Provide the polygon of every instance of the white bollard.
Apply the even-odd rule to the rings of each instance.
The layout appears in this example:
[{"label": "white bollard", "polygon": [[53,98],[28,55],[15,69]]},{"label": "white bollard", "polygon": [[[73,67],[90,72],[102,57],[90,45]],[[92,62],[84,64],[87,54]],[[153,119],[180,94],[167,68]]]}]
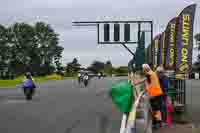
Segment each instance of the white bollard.
[{"label": "white bollard", "polygon": [[120,133],[125,133],[126,126],[127,116],[126,114],[123,114],[122,118],[121,123]]},{"label": "white bollard", "polygon": [[199,79],[199,73],[195,73],[195,79]]}]

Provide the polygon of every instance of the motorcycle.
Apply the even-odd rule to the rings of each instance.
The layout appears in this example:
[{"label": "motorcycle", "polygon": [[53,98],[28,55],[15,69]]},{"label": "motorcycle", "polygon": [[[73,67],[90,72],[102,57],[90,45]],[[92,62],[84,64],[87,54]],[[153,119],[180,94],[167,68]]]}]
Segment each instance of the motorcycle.
[{"label": "motorcycle", "polygon": [[84,82],[85,88],[88,84],[88,80],[86,79],[85,78]]},{"label": "motorcycle", "polygon": [[82,81],[82,75],[80,74],[78,74],[78,80],[77,78],[78,81],[79,86],[80,85]]},{"label": "motorcycle", "polygon": [[81,81],[81,77],[78,77],[78,83],[80,86]]},{"label": "motorcycle", "polygon": [[86,85],[87,87],[89,80],[88,82],[89,78],[88,75],[85,75],[83,81],[83,82],[86,88]]},{"label": "motorcycle", "polygon": [[24,94],[26,98],[26,100],[32,100],[32,98],[35,92],[35,88],[31,87],[33,88],[24,88]]},{"label": "motorcycle", "polygon": [[24,94],[26,98],[26,100],[32,100],[33,94],[34,96],[36,86],[35,85],[33,81],[31,80],[33,79],[29,79],[25,81],[22,87],[23,89]]}]

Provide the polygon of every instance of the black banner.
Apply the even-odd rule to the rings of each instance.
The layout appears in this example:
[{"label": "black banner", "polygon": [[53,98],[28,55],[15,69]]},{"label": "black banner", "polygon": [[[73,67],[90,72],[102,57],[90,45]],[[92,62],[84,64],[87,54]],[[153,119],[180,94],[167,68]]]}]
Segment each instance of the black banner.
[{"label": "black banner", "polygon": [[163,66],[164,65],[165,57],[165,32],[163,32],[160,38],[160,42],[158,48],[158,66]]},{"label": "black banner", "polygon": [[164,63],[165,69],[170,70],[175,70],[175,53],[176,41],[177,25],[178,17],[173,18],[168,24],[165,32],[165,34],[165,59]]},{"label": "black banner", "polygon": [[192,70],[192,66],[193,42],[193,31],[195,12],[196,8],[196,4],[192,4],[184,9],[179,16],[177,28],[176,41],[176,50],[175,54],[176,58],[176,77],[179,78],[188,78],[188,76],[191,72]]},{"label": "black banner", "polygon": [[158,54],[159,50],[159,48],[161,36],[161,34],[159,34],[154,38],[153,43],[153,47],[152,45],[153,49],[153,67],[156,68],[157,67],[159,62],[158,61],[159,54],[158,56],[159,52]]}]

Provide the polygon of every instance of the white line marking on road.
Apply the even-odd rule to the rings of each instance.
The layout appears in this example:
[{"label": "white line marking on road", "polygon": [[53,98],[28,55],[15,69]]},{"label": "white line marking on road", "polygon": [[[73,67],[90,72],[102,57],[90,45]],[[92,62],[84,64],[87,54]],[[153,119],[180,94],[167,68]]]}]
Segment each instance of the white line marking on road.
[{"label": "white line marking on road", "polygon": [[0,104],[6,105],[5,104],[7,105],[8,104],[25,104],[27,102],[24,98],[24,100],[4,100],[0,102]]}]

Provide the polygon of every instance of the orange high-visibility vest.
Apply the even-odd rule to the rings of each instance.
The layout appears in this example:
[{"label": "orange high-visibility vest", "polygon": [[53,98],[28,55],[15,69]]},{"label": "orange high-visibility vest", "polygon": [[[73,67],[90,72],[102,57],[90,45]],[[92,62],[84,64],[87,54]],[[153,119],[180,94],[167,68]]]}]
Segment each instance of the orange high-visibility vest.
[{"label": "orange high-visibility vest", "polygon": [[151,71],[148,73],[150,76],[151,83],[147,83],[149,82],[145,81],[146,88],[147,93],[148,91],[149,96],[154,97],[162,95],[163,93],[160,86],[159,80],[155,72]]}]

